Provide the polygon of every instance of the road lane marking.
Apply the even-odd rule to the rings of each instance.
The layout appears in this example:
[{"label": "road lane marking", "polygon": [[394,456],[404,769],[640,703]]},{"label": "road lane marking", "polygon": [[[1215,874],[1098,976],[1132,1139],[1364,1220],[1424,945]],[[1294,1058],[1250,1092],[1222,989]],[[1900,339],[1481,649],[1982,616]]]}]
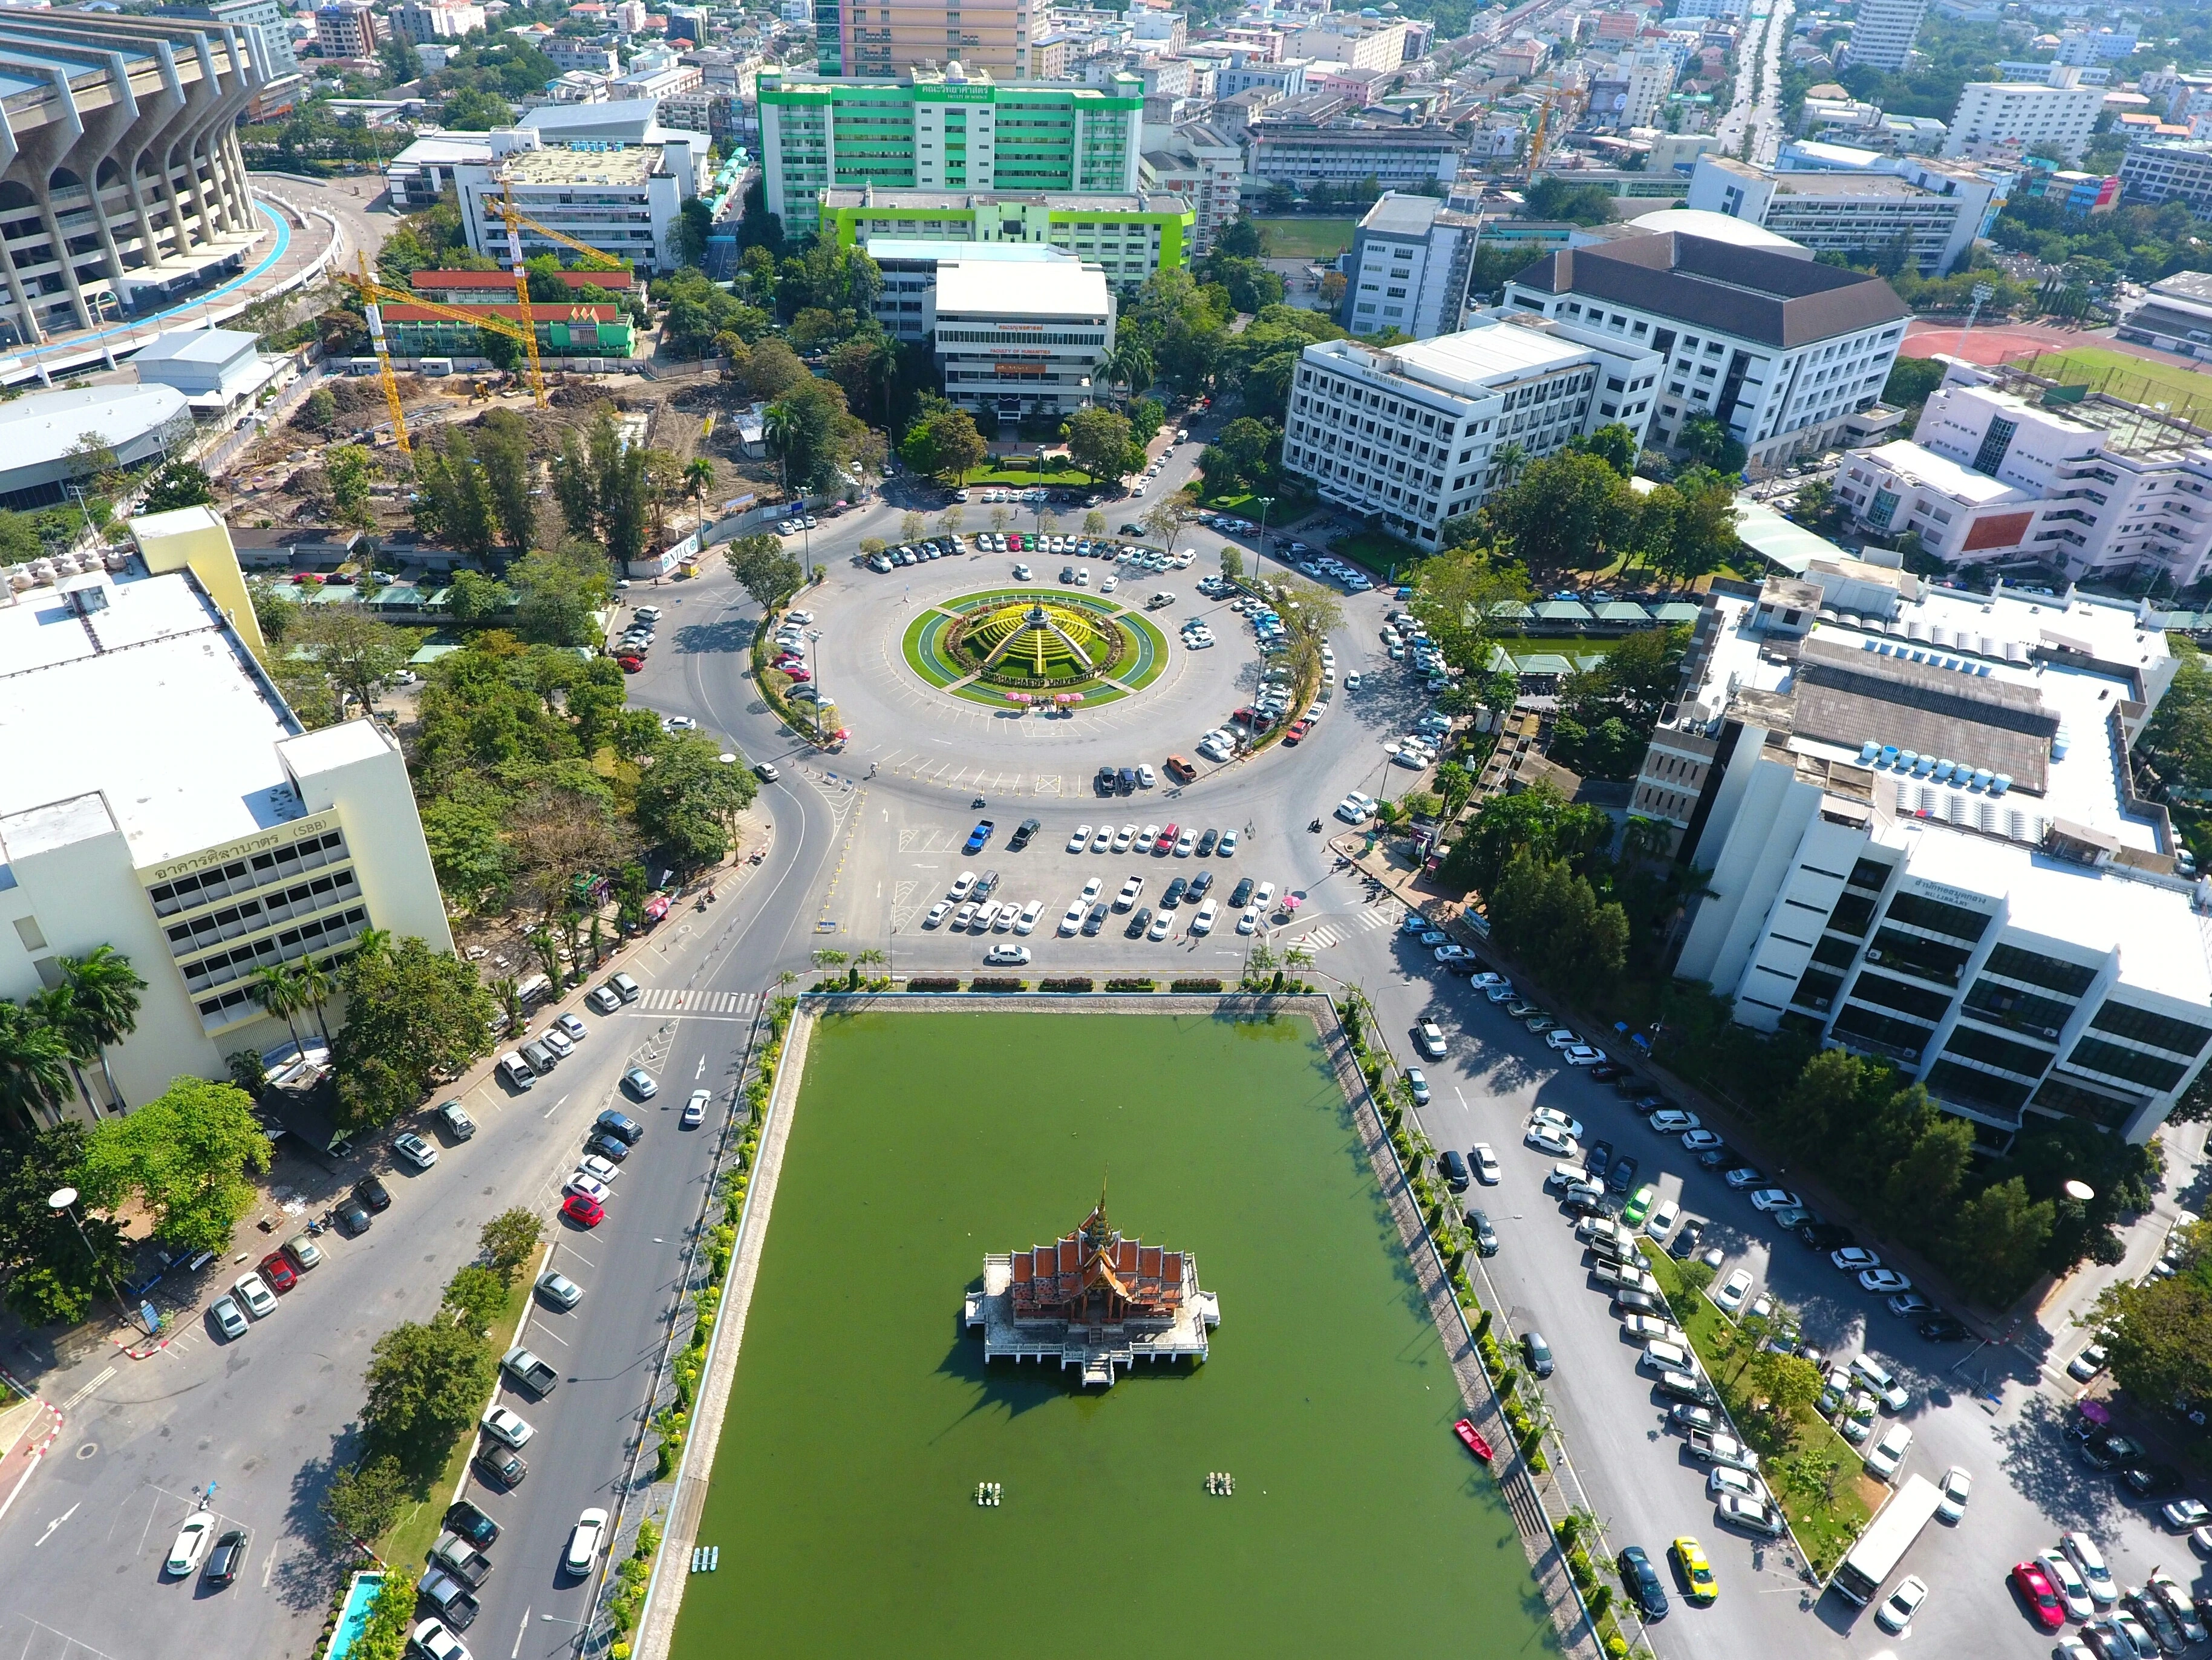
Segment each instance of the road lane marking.
[{"label": "road lane marking", "polygon": [[568,1096],[565,1094],[556,1099],[542,1116],[543,1120],[550,1120],[550,1117],[565,1102]]},{"label": "road lane marking", "polygon": [[518,1632],[514,1648],[511,1651],[510,1660],[517,1660],[524,1637],[527,1632],[532,1609],[526,1608]]},{"label": "road lane marking", "polygon": [[46,1529],[33,1545],[34,1549],[42,1546],[56,1529],[73,1516],[81,1506],[81,1501],[59,1517],[49,1522]]},{"label": "road lane marking", "polygon": [[98,1388],[116,1374],[117,1367],[111,1365],[88,1381],[63,1403],[62,1410],[66,1413],[73,1410]]}]

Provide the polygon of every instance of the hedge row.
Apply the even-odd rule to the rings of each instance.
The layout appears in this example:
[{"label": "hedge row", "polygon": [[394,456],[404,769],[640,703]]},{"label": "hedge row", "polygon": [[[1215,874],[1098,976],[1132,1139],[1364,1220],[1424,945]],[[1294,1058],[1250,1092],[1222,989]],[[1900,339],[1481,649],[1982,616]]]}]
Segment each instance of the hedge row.
[{"label": "hedge row", "polygon": [[1172,983],[1170,990],[1180,993],[1219,993],[1224,988],[1224,982],[1217,977],[1176,978]]},{"label": "hedge row", "polygon": [[1044,978],[1039,982],[1039,989],[1047,992],[1091,992],[1095,987],[1095,979],[1086,976]]}]

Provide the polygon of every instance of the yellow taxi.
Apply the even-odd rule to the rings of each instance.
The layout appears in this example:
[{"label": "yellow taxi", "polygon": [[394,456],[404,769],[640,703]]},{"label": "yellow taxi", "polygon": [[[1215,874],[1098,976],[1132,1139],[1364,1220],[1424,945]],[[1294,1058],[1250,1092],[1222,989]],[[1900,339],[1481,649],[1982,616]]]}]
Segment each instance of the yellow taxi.
[{"label": "yellow taxi", "polygon": [[1717,1584],[1711,1566],[1700,1543],[1694,1537],[1680,1536],[1671,1541],[1669,1553],[1685,1584],[1686,1599],[1693,1602],[1709,1603],[1717,1598]]}]

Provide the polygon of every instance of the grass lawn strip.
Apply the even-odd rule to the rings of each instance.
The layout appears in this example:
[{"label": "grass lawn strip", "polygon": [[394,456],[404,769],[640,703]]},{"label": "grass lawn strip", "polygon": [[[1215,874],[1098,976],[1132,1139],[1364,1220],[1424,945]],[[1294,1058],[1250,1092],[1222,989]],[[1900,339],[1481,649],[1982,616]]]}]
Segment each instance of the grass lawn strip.
[{"label": "grass lawn strip", "polygon": [[1043,486],[1082,489],[1097,489],[1097,483],[1084,471],[1072,467],[1050,471],[1019,467],[990,468],[965,475],[963,483],[970,489]]},{"label": "grass lawn strip", "polygon": [[[458,1438],[435,1470],[423,1473],[414,1497],[416,1501],[377,1543],[377,1554],[392,1571],[407,1574],[411,1580],[421,1576],[431,1548],[442,1529],[443,1517],[477,1444],[477,1426],[473,1423]],[[512,1347],[550,1245],[544,1245],[527,1269],[520,1273],[494,1326],[489,1341],[495,1354],[504,1354]],[[500,1384],[495,1381],[494,1399]]]},{"label": "grass lawn strip", "polygon": [[1638,1241],[1649,1265],[1741,1438],[1759,1453],[1762,1475],[1782,1509],[1812,1568],[1825,1581],[1874,1513],[1861,1491],[1862,1455],[1830,1425],[1815,1416],[1800,1427],[1797,1445],[1784,1450],[1774,1434],[1771,1420],[1753,1409],[1751,1397],[1726,1374],[1734,1357],[1722,1355],[1720,1335],[1729,1318],[1701,1292],[1686,1298],[1680,1266],[1656,1243],[1645,1237]]},{"label": "grass lawn strip", "polygon": [[960,672],[951,666],[937,650],[937,640],[951,619],[941,611],[933,611],[923,615],[907,632],[902,648],[908,666],[922,678],[942,690],[961,677]]}]

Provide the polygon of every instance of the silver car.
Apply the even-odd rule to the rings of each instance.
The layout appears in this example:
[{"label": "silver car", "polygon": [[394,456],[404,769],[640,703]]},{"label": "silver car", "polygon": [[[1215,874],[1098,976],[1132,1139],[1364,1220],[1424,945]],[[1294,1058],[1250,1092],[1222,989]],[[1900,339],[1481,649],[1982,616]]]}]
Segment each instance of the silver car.
[{"label": "silver car", "polygon": [[226,1295],[216,1299],[211,1306],[210,1310],[226,1340],[235,1340],[246,1335],[250,1327],[250,1323],[233,1296]]}]

